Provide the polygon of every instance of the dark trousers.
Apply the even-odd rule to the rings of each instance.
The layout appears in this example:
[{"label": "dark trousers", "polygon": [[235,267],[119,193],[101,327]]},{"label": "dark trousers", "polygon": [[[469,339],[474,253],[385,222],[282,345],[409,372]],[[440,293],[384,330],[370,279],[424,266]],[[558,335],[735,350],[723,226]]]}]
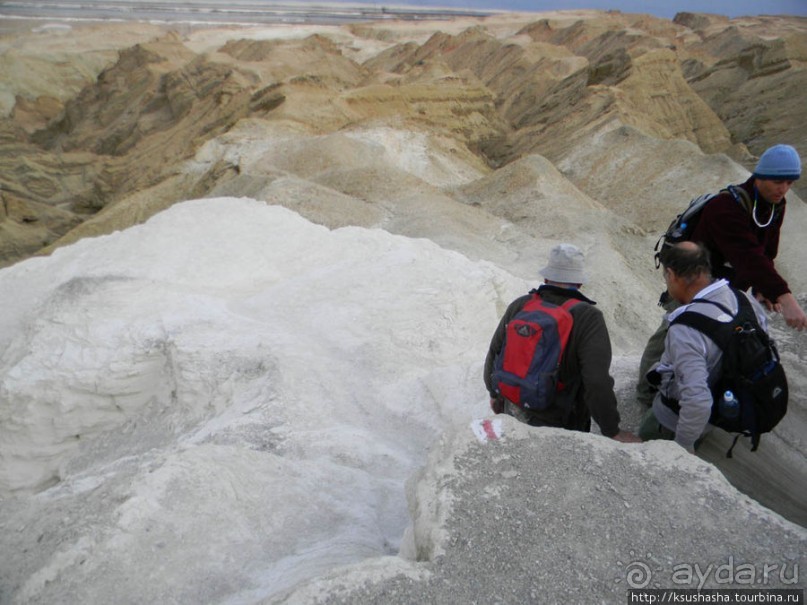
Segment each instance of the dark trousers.
[{"label": "dark trousers", "polygon": [[674,432],[660,424],[654,414],[652,409],[648,409],[642,418],[637,434],[643,441],[647,441],[659,439],[668,440],[673,440],[675,436]]},{"label": "dark trousers", "polygon": [[528,425],[537,427],[544,426],[551,426],[584,432],[590,432],[591,428],[591,419],[585,415],[581,417],[576,416],[572,411],[566,412],[564,421],[549,422],[538,413],[518,406],[506,399],[502,398],[503,404],[502,413],[507,414]]},{"label": "dark trousers", "polygon": [[650,385],[646,377],[647,373],[661,358],[664,349],[666,336],[669,326],[666,316],[667,315],[682,304],[671,298],[660,304],[665,311],[665,316],[662,320],[661,324],[654,334],[650,338],[647,343],[640,361],[638,378],[636,388],[636,394],[638,402],[646,407],[651,407],[656,389]]}]

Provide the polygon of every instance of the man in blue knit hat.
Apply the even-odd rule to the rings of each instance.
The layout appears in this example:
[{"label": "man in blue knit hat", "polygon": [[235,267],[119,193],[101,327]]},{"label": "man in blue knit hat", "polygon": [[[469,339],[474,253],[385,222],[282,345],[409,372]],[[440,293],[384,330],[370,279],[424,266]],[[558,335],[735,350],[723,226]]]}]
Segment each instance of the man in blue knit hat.
[{"label": "man in blue knit hat", "polygon": [[798,330],[807,329],[807,317],[774,265],[778,251],[780,232],[786,209],[785,196],[792,185],[801,176],[801,160],[796,150],[788,145],[779,144],[771,147],[762,154],[751,177],[736,189],[744,191],[748,197],[747,207],[738,203],[730,193],[724,192],[708,203],[692,236],[693,241],[702,242],[711,253],[714,277],[728,279],[732,286],[742,290],[752,289],[753,295],[770,310],[780,312],[788,325]]},{"label": "man in blue knit hat", "polygon": [[[710,253],[713,278],[728,280],[731,286],[744,291],[750,288],[753,294],[768,310],[781,313],[788,326],[800,331],[807,328],[807,316],[774,264],[778,252],[780,235],[786,208],[785,196],[792,185],[801,176],[801,161],[798,153],[791,145],[778,144],[767,149],[761,156],[750,178],[745,182],[733,187],[737,196],[725,190],[706,203],[691,239],[695,242],[701,242]],[[667,326],[666,321],[650,339],[641,359],[637,392],[638,400],[648,406],[652,402],[653,392],[645,378],[646,373],[662,355]],[[678,304],[671,300],[663,306],[668,313],[674,310]]]}]

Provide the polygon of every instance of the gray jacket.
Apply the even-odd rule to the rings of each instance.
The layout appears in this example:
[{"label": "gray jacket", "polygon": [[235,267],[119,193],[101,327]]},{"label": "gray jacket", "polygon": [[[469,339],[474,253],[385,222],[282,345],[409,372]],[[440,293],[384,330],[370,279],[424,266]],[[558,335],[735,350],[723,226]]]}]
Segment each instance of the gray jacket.
[{"label": "gray jacket", "polygon": [[[665,350],[655,370],[661,375],[661,382],[653,406],[654,415],[663,426],[675,432],[675,441],[683,447],[691,449],[697,439],[710,429],[709,422],[713,401],[710,389],[719,378],[723,352],[710,338],[694,328],[681,324],[670,325],[665,341]],[[718,280],[697,293],[695,297],[715,301],[737,314],[738,303],[726,280]],[[727,323],[733,319],[713,304],[694,302],[676,309],[667,316],[670,321],[686,310],[694,311]],[[761,305],[752,297],[744,293],[751,302],[761,327],[767,332],[767,318]],[[661,401],[662,395],[679,401],[680,413],[676,413]]]}]

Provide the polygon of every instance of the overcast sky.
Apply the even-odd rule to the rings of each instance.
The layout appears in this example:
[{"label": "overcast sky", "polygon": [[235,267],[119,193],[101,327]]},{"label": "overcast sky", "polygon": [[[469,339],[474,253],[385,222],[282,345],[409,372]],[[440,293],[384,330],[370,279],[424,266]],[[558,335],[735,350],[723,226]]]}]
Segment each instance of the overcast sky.
[{"label": "overcast sky", "polygon": [[658,16],[672,18],[676,13],[685,11],[715,13],[733,17],[748,15],[773,14],[783,14],[807,16],[807,0],[638,0],[505,0],[508,9],[521,10],[540,10],[564,8],[580,8],[617,9],[627,12],[637,12],[650,13]]},{"label": "overcast sky", "polygon": [[365,0],[364,2],[378,4],[403,4],[407,5],[482,8],[521,11],[541,11],[584,8],[603,9],[616,9],[627,12],[647,13],[662,17],[673,18],[677,12],[706,12],[719,14],[731,17],[766,14],[771,15],[790,15],[807,16],[807,0],[405,0],[388,2]]},{"label": "overcast sky", "polygon": [[[699,12],[719,14],[729,17],[764,15],[786,15],[807,17],[807,0],[241,0],[235,4],[245,5],[307,4],[325,6],[330,3],[361,4],[382,7],[418,7],[536,12],[577,9],[619,10],[626,13],[644,13],[670,19],[680,12]],[[18,2],[7,3],[0,1],[0,13],[11,14],[36,14],[39,4]],[[173,0],[177,5],[196,4],[232,4],[232,0]],[[85,0],[82,4],[87,8],[104,4],[103,0]],[[62,13],[59,3],[48,3],[51,15],[55,11]],[[130,0],[135,4],[150,4],[155,0]]]}]

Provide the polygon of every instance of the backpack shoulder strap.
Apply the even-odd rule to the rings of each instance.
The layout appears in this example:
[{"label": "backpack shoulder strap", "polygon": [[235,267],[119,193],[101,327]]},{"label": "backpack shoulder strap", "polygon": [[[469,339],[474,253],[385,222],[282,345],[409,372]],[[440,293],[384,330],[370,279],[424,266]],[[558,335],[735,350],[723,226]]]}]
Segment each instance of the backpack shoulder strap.
[{"label": "backpack shoulder strap", "polygon": [[574,298],[570,298],[563,302],[562,304],[558,305],[553,304],[546,301],[541,297],[537,290],[531,290],[530,293],[533,297],[527,302],[530,303],[547,304],[554,307],[558,307],[562,308],[567,311],[577,304],[584,301]]},{"label": "backpack shoulder strap", "polygon": [[675,325],[679,324],[691,327],[702,333],[716,343],[721,350],[725,351],[727,345],[729,333],[725,328],[730,328],[731,324],[725,324],[695,311],[685,311],[679,315],[672,321],[670,325]]},{"label": "backpack shoulder strap", "polygon": [[752,213],[753,205],[753,201],[748,193],[741,187],[734,185],[729,185],[723,190],[730,193],[735,200],[744,208],[749,215]]},{"label": "backpack shoulder strap", "polygon": [[747,296],[741,292],[735,291],[735,295],[738,301],[738,311],[736,317],[743,320],[752,322],[756,327],[760,327],[759,322],[753,307]]},{"label": "backpack shoulder strap", "polygon": [[714,341],[722,351],[726,350],[730,336],[733,331],[737,319],[742,315],[746,305],[750,308],[750,304],[745,295],[731,288],[738,302],[738,311],[735,315],[725,306],[715,301],[701,298],[694,299],[690,302],[708,303],[717,307],[732,318],[732,322],[722,322],[694,311],[685,311],[671,321],[669,325],[681,324],[694,328]]},{"label": "backpack shoulder strap", "polygon": [[717,307],[725,313],[735,318],[735,314],[724,305],[720,303],[708,299],[700,298],[696,298],[691,301],[692,304],[696,302],[701,303],[705,303],[710,304]]},{"label": "backpack shoulder strap", "polygon": [[530,297],[525,303],[522,309],[527,311],[534,310],[537,308],[546,308],[548,304],[551,308],[551,303],[549,303],[542,297],[540,295],[537,290],[531,290],[530,293]]},{"label": "backpack shoulder strap", "polygon": [[567,300],[560,306],[563,308],[568,311],[573,307],[579,303],[584,302],[576,298],[571,298]]}]

